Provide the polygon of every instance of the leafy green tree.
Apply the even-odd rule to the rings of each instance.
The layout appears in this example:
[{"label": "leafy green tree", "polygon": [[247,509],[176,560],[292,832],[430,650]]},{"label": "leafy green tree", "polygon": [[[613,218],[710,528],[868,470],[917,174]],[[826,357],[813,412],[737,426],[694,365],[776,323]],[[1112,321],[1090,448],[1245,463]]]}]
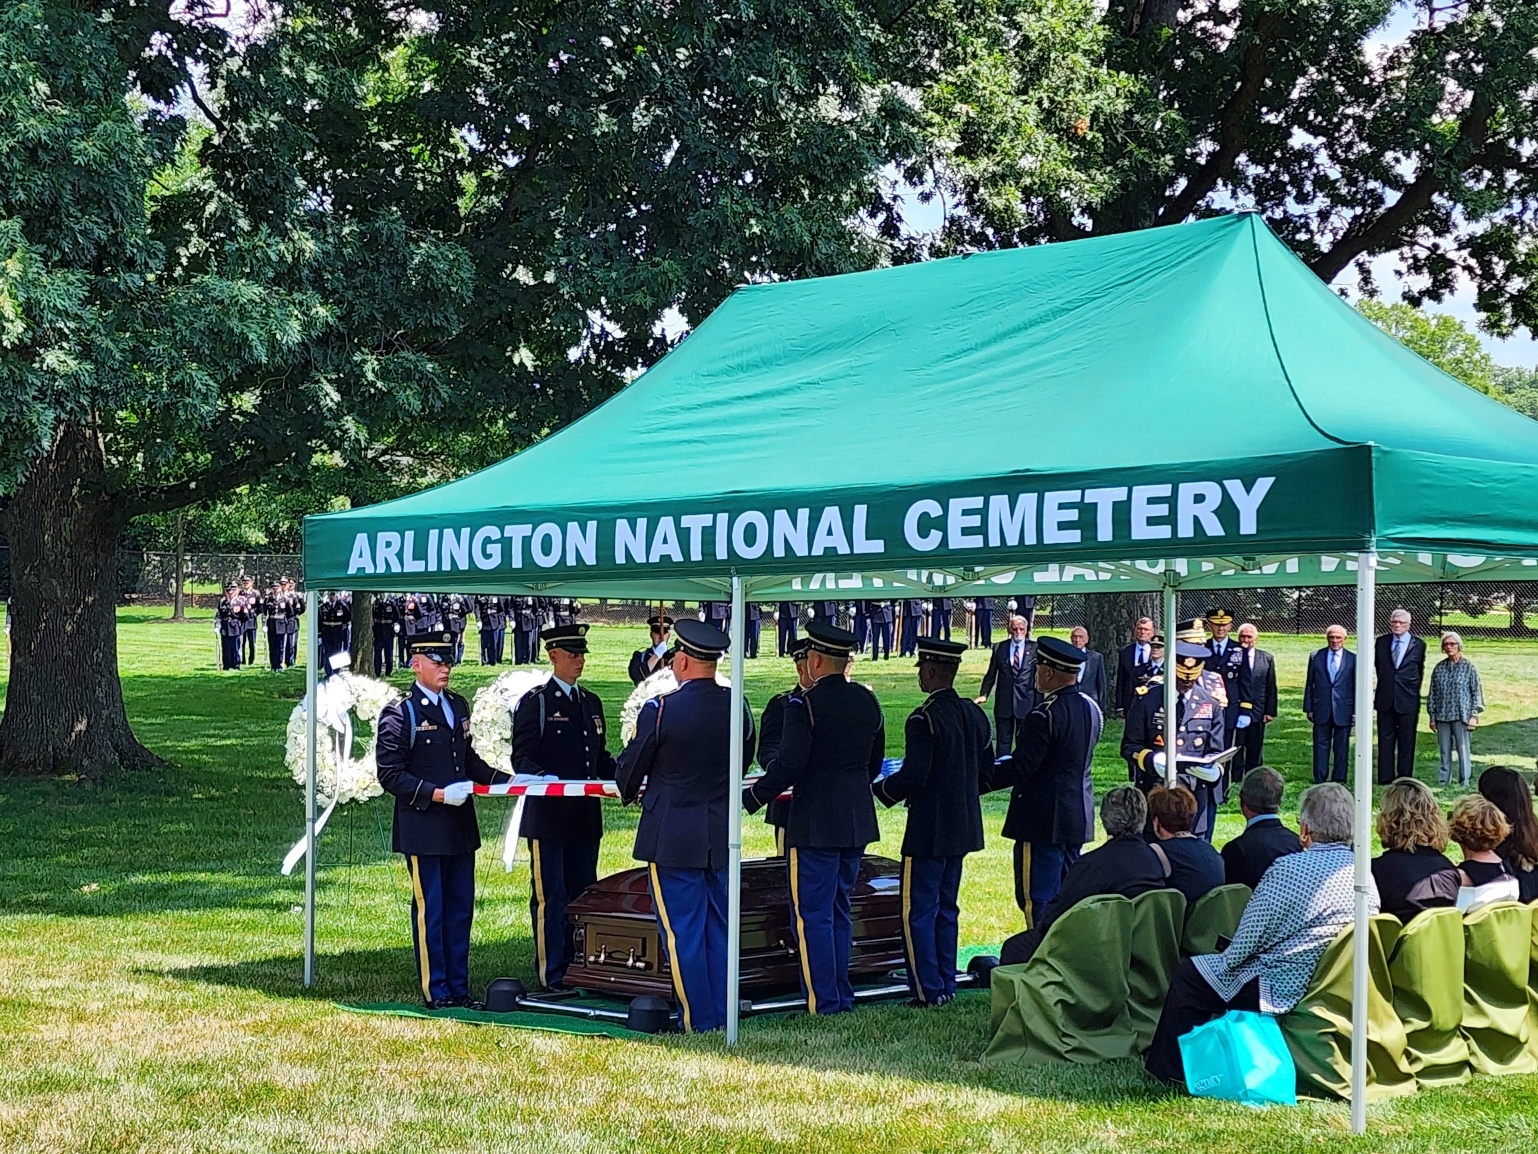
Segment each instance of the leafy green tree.
[{"label": "leafy green tree", "polygon": [[1404,302],[1389,304],[1373,300],[1358,302],[1358,310],[1380,328],[1426,360],[1475,389],[1488,395],[1496,395],[1494,381],[1497,367],[1477,336],[1457,318],[1446,314],[1426,312]]},{"label": "leafy green tree", "polygon": [[1493,396],[1532,419],[1538,420],[1538,368],[1508,367],[1499,367],[1495,370]]},{"label": "leafy green tree", "polygon": [[253,6],[250,29],[212,21],[203,0],[11,0],[0,9],[0,529],[13,549],[13,659],[0,738],[0,772],[97,772],[152,761],[127,724],[115,662],[113,550],[125,526],[260,484],[302,488],[323,468],[352,479],[450,474],[489,447],[505,453],[586,410],[667,349],[660,321],[670,308],[694,322],[743,280],[863,268],[883,255],[872,223],[892,215],[881,168],[915,149],[915,109],[884,77],[910,8],[843,0],[422,2],[297,0]]}]

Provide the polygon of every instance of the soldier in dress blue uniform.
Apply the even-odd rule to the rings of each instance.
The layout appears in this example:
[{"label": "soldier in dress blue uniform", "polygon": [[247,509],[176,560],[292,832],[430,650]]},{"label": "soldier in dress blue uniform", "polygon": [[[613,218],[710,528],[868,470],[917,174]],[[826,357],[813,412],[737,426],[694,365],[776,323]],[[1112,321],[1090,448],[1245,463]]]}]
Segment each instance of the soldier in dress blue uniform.
[{"label": "soldier in dress blue uniform", "polygon": [[551,600],[550,606],[553,624],[557,626],[568,626],[574,624],[582,609],[580,601],[570,598],[557,598]]},{"label": "soldier in dress blue uniform", "polygon": [[853,1009],[853,989],[848,976],[852,931],[850,898],[866,845],[879,838],[871,785],[879,773],[886,748],[882,708],[868,688],[845,678],[854,643],[853,633],[829,624],[820,616],[806,627],[810,648],[806,668],[812,687],[787,699],[781,746],[760,780],[744,790],[743,803],[750,814],[794,786],[786,833],[793,922],[799,947],[802,981],[809,1013],[833,1014]]},{"label": "soldier in dress blue uniform", "polygon": [[896,609],[892,600],[878,600],[871,603],[870,614],[872,637],[872,659],[890,659],[893,640]]},{"label": "soldier in dress blue uniform", "polygon": [[[587,623],[550,626],[540,633],[553,668],[549,681],[523,697],[514,710],[512,764],[514,772],[570,780],[613,780],[615,761],[606,748],[603,704],[595,694],[577,684],[585,664]],[[532,880],[531,907],[538,977],[545,988],[558,988],[573,957],[573,942],[567,923],[566,904],[595,881],[603,828],[600,798],[531,797],[526,800],[522,830],[529,843]]]},{"label": "soldier in dress blue uniform", "polygon": [[254,665],[256,660],[258,621],[262,597],[256,589],[253,579],[247,576],[242,578],[240,594],[246,608],[245,629],[242,639],[242,660],[244,665]]},{"label": "soldier in dress blue uniform", "polygon": [[855,652],[864,654],[869,639],[870,629],[869,613],[870,602],[864,599],[857,599],[852,604],[852,616],[851,625],[855,638]]},{"label": "soldier in dress blue uniform", "polygon": [[470,608],[467,598],[455,592],[442,599],[441,606],[442,624],[444,629],[453,634],[455,651],[454,659],[456,664],[463,663],[464,635],[467,630]]},{"label": "soldier in dress blue uniform", "polygon": [[924,604],[918,599],[906,599],[901,602],[901,623],[899,657],[915,656]]},{"label": "soldier in dress blue uniform", "polygon": [[675,623],[673,618],[667,614],[659,613],[649,616],[650,645],[633,653],[629,663],[628,672],[633,684],[637,684],[660,670],[668,663],[670,635]]},{"label": "soldier in dress blue uniform", "polygon": [[1094,839],[1093,753],[1103,731],[1103,714],[1099,704],[1081,690],[1077,681],[1088,655],[1081,649],[1057,638],[1047,637],[1036,641],[1035,684],[1042,697],[1017,729],[1013,753],[994,766],[991,788],[1013,787],[1002,835],[1014,842],[1014,871],[1016,899],[1030,929],[1039,920],[1060,889],[1069,867],[1077,860],[1082,846]]},{"label": "soldier in dress blue uniform", "polygon": [[[679,688],[645,703],[638,716],[635,736],[617,759],[616,783],[625,802],[634,801],[645,784],[633,856],[649,865],[650,890],[684,1031],[699,1032],[725,1027],[727,1015],[727,880],[730,789],[731,689],[715,682],[717,663],[730,644],[727,635],[703,622],[678,621],[672,666]],[[743,766],[751,763],[754,747],[752,710],[743,708]]]},{"label": "soldier in dress blue uniform", "polygon": [[799,606],[796,602],[778,602],[775,613],[777,629],[777,655],[781,657],[787,656],[791,646],[797,642]]},{"label": "soldier in dress blue uniform", "polygon": [[395,799],[391,850],[404,854],[412,883],[411,930],[423,998],[430,1008],[458,1007],[479,1008],[471,999],[469,985],[469,951],[474,901],[474,856],[481,840],[471,796],[472,781],[488,785],[510,780],[510,775],[487,764],[471,746],[468,701],[447,688],[452,668],[452,637],[443,633],[415,635],[411,645],[411,666],[417,677],[406,700],[387,706],[379,719],[376,747],[378,781]]},{"label": "soldier in dress blue uniform", "polygon": [[347,633],[351,618],[351,605],[335,592],[327,592],[318,611],[322,661],[333,654],[347,651]]},{"label": "soldier in dress blue uniform", "polygon": [[274,673],[282,669],[285,646],[283,625],[284,605],[283,594],[281,582],[274,582],[260,603],[260,611],[265,616],[270,668]]},{"label": "soldier in dress blue uniform", "polygon": [[762,605],[755,601],[748,601],[746,605],[746,616],[744,636],[745,659],[756,659],[759,655],[759,649],[762,619]]},{"label": "soldier in dress blue uniform", "polygon": [[[1245,665],[1246,651],[1230,634],[1233,624],[1233,616],[1223,608],[1210,608],[1204,619],[1213,636],[1206,643],[1211,653],[1205,663],[1206,671],[1221,678],[1226,700],[1224,711],[1225,733],[1231,737],[1236,731],[1236,723],[1241,712],[1247,712],[1250,707],[1248,702],[1241,711],[1241,699],[1244,695]],[[1237,758],[1232,767],[1237,769]]]},{"label": "soldier in dress blue uniform", "polygon": [[988,596],[980,596],[975,599],[974,614],[974,623],[975,643],[978,647],[991,648],[993,602],[993,598]]},{"label": "soldier in dress blue uniform", "polygon": [[245,630],[245,609],[236,584],[230,583],[216,607],[216,628],[220,638],[221,656],[221,668],[226,671],[239,670],[241,663],[241,645]]},{"label": "soldier in dress blue uniform", "polygon": [[514,632],[514,665],[530,664],[534,660],[540,625],[540,612],[537,599],[530,597],[514,597],[513,602],[512,621]]},{"label": "soldier in dress blue uniform", "polygon": [[812,601],[810,608],[811,619],[819,620],[825,624],[837,628],[840,604],[837,600]]},{"label": "soldier in dress blue uniform", "polygon": [[480,660],[483,665],[500,665],[503,659],[507,608],[505,597],[491,595],[482,595],[474,599],[480,646]]},{"label": "soldier in dress blue uniform", "polygon": [[905,750],[901,769],[875,783],[875,797],[889,807],[900,802],[909,808],[904,838],[901,900],[909,986],[917,1005],[940,1006],[955,996],[959,914],[958,897],[965,855],[983,849],[984,840],[980,798],[992,772],[991,731],[987,717],[975,703],[959,696],[953,687],[965,645],[926,637],[918,642],[918,681],[928,699],[909,716],[905,729]]},{"label": "soldier in dress blue uniform", "polygon": [[296,583],[291,579],[285,577],[284,656],[285,667],[291,668],[296,664],[298,649],[298,637],[300,630],[300,622],[305,612],[305,597],[297,592]]},{"label": "soldier in dress blue uniform", "polygon": [[930,635],[949,641],[951,634],[951,624],[952,602],[950,598],[937,598],[932,602]]},{"label": "soldier in dress blue uniform", "polygon": [[398,598],[381,593],[374,596],[371,609],[373,656],[373,676],[390,675],[394,670],[394,657],[400,626],[400,604]]},{"label": "soldier in dress blue uniform", "polygon": [[[1177,694],[1177,780],[1194,793],[1199,806],[1192,832],[1212,841],[1216,810],[1227,797],[1224,780],[1207,781],[1179,768],[1179,756],[1198,758],[1225,750],[1227,733],[1224,721],[1224,704],[1202,677],[1210,654],[1206,646],[1182,640],[1176,644],[1175,670]],[[1132,781],[1146,793],[1165,782],[1164,711],[1164,684],[1162,675],[1137,688],[1128,714],[1120,753],[1127,760]]]},{"label": "soldier in dress blue uniform", "polygon": [[[783,735],[786,704],[791,696],[810,688],[812,683],[807,671],[808,639],[802,638],[792,645],[790,655],[794,660],[797,678],[797,685],[770,698],[763,711],[758,728],[759,737],[758,756],[760,766],[766,769],[778,754]],[[790,799],[773,798],[765,805],[765,821],[775,830],[775,857],[786,857],[785,831],[790,811]]]}]

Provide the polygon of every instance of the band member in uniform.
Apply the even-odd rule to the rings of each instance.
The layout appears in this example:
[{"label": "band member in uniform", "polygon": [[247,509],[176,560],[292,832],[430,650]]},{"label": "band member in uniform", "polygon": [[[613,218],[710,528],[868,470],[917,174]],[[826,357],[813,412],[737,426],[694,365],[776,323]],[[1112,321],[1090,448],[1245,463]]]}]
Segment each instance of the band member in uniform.
[{"label": "band member in uniform", "polygon": [[1009,618],[1009,637],[995,646],[975,702],[981,706],[997,686],[994,703],[995,749],[997,758],[1007,757],[1015,747],[1018,730],[1041,698],[1036,679],[1037,643],[1029,636],[1030,624],[1023,616],[1015,615]]},{"label": "band member in uniform", "polygon": [[[758,729],[759,734],[758,751],[759,764],[766,769],[778,754],[783,736],[786,703],[791,696],[810,688],[812,683],[807,671],[808,640],[803,638],[794,643],[790,653],[795,663],[797,685],[770,698],[763,711]],[[790,800],[776,797],[768,801],[765,807],[765,821],[775,830],[775,857],[786,857],[785,830],[790,811]]]},{"label": "band member in uniform", "polygon": [[777,655],[781,657],[787,656],[791,647],[797,641],[799,604],[790,602],[779,602],[774,613],[777,629]]},{"label": "band member in uniform", "polygon": [[397,635],[400,630],[400,605],[396,598],[383,593],[374,594],[371,607],[373,662],[372,666],[374,676],[389,675],[394,672],[394,657]]},{"label": "band member in uniform", "polygon": [[347,651],[347,630],[351,620],[351,605],[334,592],[327,592],[318,612],[322,662],[333,654]]},{"label": "band member in uniform", "polygon": [[395,798],[391,849],[405,856],[412,884],[411,929],[423,999],[430,1008],[458,1007],[479,1008],[471,999],[469,985],[469,951],[474,902],[474,856],[481,840],[471,795],[472,781],[488,785],[511,779],[507,773],[488,765],[470,745],[469,702],[447,688],[452,669],[452,640],[445,632],[413,637],[410,662],[417,679],[406,699],[388,706],[380,716],[376,746],[379,784]]},{"label": "band member in uniform", "polygon": [[853,990],[848,974],[853,932],[849,901],[866,845],[879,837],[871,786],[880,771],[886,746],[881,707],[870,690],[844,676],[855,644],[852,632],[830,625],[821,615],[806,627],[810,649],[806,666],[812,687],[787,699],[782,742],[764,777],[743,791],[743,803],[749,814],[794,786],[786,833],[793,920],[809,1013],[831,1014],[853,1009]]},{"label": "band member in uniform", "polygon": [[984,839],[980,799],[992,769],[991,734],[987,717],[975,703],[957,695],[954,683],[966,645],[939,639],[920,638],[917,667],[920,688],[930,696],[906,720],[903,768],[875,783],[875,795],[884,805],[906,804],[908,812],[902,850],[902,909],[908,980],[916,1004],[937,1007],[955,996],[959,915],[958,897],[965,855],[983,849]]},{"label": "band member in uniform", "polygon": [[220,638],[221,654],[221,668],[226,671],[239,670],[241,662],[241,646],[245,631],[246,611],[237,585],[232,583],[226,587],[225,593],[218,603],[216,610],[217,630]]},{"label": "band member in uniform", "polygon": [[1028,929],[1040,921],[1082,848],[1094,838],[1093,752],[1104,728],[1101,706],[1081,690],[1077,680],[1087,656],[1084,651],[1056,638],[1046,637],[1037,642],[1035,681],[1042,698],[1018,728],[1014,753],[994,766],[991,788],[1013,787],[1002,835],[1014,842],[1014,873],[1017,904],[1025,915]]},{"label": "band member in uniform", "polygon": [[529,664],[535,660],[540,622],[540,610],[536,599],[529,597],[515,597],[513,601],[514,665]]},{"label": "band member in uniform", "polygon": [[[672,665],[679,688],[645,703],[638,716],[635,736],[617,759],[616,781],[622,798],[631,803],[645,783],[633,857],[649,864],[650,891],[685,1033],[724,1028],[727,1015],[727,879],[730,790],[731,689],[715,682],[717,662],[730,644],[726,634],[702,622],[679,621]],[[745,708],[742,734],[744,767],[751,763],[755,744],[751,710]]]},{"label": "band member in uniform", "polygon": [[[585,666],[587,623],[552,626],[540,632],[553,668],[550,679],[521,699],[514,710],[512,764],[514,772],[570,780],[613,780],[615,761],[606,748],[603,705],[595,694],[577,684]],[[532,880],[531,909],[539,981],[547,988],[558,988],[572,959],[573,944],[567,924],[566,904],[595,881],[603,824],[600,798],[528,797],[521,829],[529,844]]]},{"label": "band member in uniform", "polygon": [[630,660],[628,672],[633,684],[638,684],[664,667],[669,661],[668,648],[670,633],[674,626],[674,619],[667,615],[658,613],[648,617],[651,646],[634,652]]},{"label": "band member in uniform", "polygon": [[[1206,780],[1206,769],[1201,777],[1190,767],[1179,769],[1179,757],[1199,758],[1225,750],[1224,706],[1202,676],[1209,653],[1205,646],[1182,640],[1176,644],[1175,669],[1177,696],[1177,782],[1192,791],[1199,805],[1192,832],[1212,841],[1216,810],[1226,797],[1226,781],[1221,774],[1214,780]],[[1145,794],[1166,781],[1165,719],[1163,677],[1159,675],[1137,689],[1127,719],[1120,753],[1128,762],[1131,779]]]},{"label": "band member in uniform", "polygon": [[245,628],[242,638],[242,664],[251,666],[256,662],[258,620],[262,597],[255,587],[253,578],[248,576],[242,578],[240,593],[246,609]]},{"label": "band member in uniform", "polygon": [[298,636],[300,629],[300,620],[305,610],[305,598],[297,593],[294,580],[284,577],[283,607],[284,661],[285,667],[292,668],[297,661]]},{"label": "band member in uniform", "polygon": [[893,600],[878,600],[870,603],[871,652],[872,660],[881,659],[890,659],[894,635],[896,609]]}]

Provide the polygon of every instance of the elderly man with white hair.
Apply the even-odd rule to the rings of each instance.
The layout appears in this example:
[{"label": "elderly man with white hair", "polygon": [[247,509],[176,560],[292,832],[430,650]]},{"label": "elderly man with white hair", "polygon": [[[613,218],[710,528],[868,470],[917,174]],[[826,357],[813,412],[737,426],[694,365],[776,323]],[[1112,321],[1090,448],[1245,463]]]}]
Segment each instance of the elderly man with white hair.
[{"label": "elderly man with white hair", "polygon": [[1377,715],[1378,741],[1378,783],[1387,785],[1397,777],[1413,777],[1416,736],[1425,668],[1426,646],[1424,641],[1410,633],[1412,615],[1404,608],[1397,608],[1389,615],[1390,633],[1376,638],[1374,656],[1376,683],[1373,705]]},{"label": "elderly man with white hair", "polygon": [[[1304,995],[1322,955],[1354,917],[1353,796],[1343,785],[1331,782],[1311,786],[1300,798],[1299,823],[1303,851],[1277,858],[1266,871],[1247,906],[1230,945],[1222,952],[1185,959],[1175,972],[1145,1064],[1149,1072],[1163,1081],[1183,1085],[1185,1078],[1178,1038],[1198,1026],[1236,1008],[1281,1016],[1294,1008]],[[1379,899],[1375,884],[1370,881],[1369,910],[1378,913]]]}]

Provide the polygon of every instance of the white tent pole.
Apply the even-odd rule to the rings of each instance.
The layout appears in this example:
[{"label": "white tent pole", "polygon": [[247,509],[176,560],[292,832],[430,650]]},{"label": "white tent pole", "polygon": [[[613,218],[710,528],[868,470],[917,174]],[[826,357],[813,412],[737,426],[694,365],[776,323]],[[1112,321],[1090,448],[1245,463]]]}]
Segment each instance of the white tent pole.
[{"label": "white tent pole", "polygon": [[306,781],[305,796],[306,818],[304,946],[304,987],[311,987],[314,980],[316,901],[317,741],[317,701],[318,671],[317,667],[318,599],[315,590],[306,589],[306,598],[304,660],[306,675]]},{"label": "white tent pole", "polygon": [[1375,551],[1358,553],[1356,645],[1357,649],[1356,681],[1355,816],[1354,841],[1355,897],[1353,952],[1351,1126],[1353,1134],[1364,1134],[1366,1129],[1369,957],[1369,916],[1371,829],[1373,804],[1372,757],[1373,735],[1372,686],[1375,618]]},{"label": "white tent pole", "polygon": [[1164,698],[1164,746],[1166,762],[1165,773],[1166,783],[1169,788],[1175,788],[1177,769],[1176,761],[1177,739],[1177,690],[1175,674],[1176,641],[1174,636],[1176,617],[1176,586],[1167,580],[1163,590],[1163,630],[1165,642],[1165,656],[1163,664]]},{"label": "white tent pole", "polygon": [[744,645],[746,612],[742,578],[734,573],[731,580],[731,601],[732,611],[730,627],[731,659],[730,775],[730,790],[728,799],[728,891],[726,1006],[726,1040],[728,1045],[736,1045],[739,1025],[742,825],[741,796],[745,769],[743,756],[745,693]]}]

